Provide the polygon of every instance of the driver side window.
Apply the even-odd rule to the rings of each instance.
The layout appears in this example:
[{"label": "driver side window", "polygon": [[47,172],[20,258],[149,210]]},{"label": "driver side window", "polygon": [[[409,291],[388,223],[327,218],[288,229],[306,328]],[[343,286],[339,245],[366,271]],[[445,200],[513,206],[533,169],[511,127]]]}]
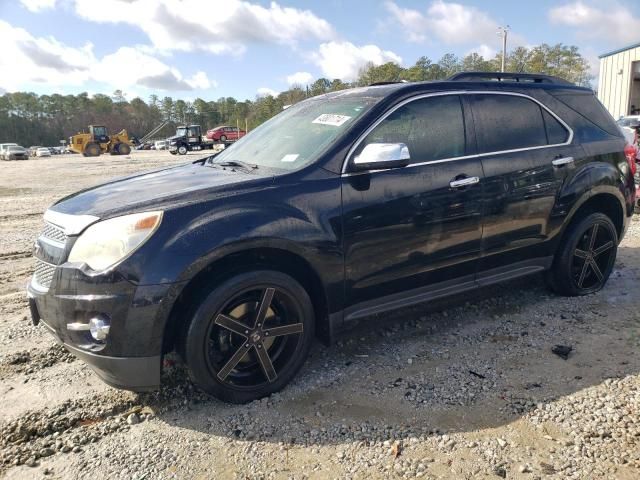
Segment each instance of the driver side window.
[{"label": "driver side window", "polygon": [[413,101],[399,108],[387,117],[366,136],[354,153],[353,158],[357,157],[369,143],[403,143],[408,146],[412,164],[457,157],[464,156],[466,139],[463,113],[461,101],[459,95],[445,95],[425,98]]}]

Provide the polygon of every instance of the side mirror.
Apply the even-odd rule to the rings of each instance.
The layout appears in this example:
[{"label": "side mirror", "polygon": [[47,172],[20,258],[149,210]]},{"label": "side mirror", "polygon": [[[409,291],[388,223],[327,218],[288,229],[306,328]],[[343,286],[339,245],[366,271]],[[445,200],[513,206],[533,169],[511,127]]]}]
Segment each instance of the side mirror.
[{"label": "side mirror", "polygon": [[410,154],[407,145],[403,143],[369,143],[358,156],[354,158],[354,165],[357,170],[372,170],[402,167],[408,165],[410,160]]}]

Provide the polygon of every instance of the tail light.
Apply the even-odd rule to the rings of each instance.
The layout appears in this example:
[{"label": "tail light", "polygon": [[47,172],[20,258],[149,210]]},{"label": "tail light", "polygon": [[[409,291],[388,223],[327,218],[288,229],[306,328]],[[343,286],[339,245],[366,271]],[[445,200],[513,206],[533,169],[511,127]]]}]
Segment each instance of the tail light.
[{"label": "tail light", "polygon": [[637,149],[634,145],[626,144],[624,151],[625,156],[629,164],[630,169],[632,176],[635,175],[637,168],[636,163]]}]

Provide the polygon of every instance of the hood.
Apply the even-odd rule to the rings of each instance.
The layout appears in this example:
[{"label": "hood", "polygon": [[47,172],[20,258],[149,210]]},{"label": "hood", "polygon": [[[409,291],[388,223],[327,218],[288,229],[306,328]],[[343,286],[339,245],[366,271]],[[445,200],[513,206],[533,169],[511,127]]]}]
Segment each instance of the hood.
[{"label": "hood", "polygon": [[167,142],[171,142],[172,140],[176,140],[185,138],[185,136],[175,135],[170,137],[169,137],[165,139]]},{"label": "hood", "polygon": [[90,215],[102,218],[149,209],[158,208],[165,209],[178,204],[190,203],[205,199],[215,194],[221,194],[232,186],[236,189],[239,183],[253,184],[266,177],[258,172],[247,173],[237,170],[214,168],[195,163],[151,171],[119,179],[78,192],[60,200],[51,207],[52,211],[74,215]]}]

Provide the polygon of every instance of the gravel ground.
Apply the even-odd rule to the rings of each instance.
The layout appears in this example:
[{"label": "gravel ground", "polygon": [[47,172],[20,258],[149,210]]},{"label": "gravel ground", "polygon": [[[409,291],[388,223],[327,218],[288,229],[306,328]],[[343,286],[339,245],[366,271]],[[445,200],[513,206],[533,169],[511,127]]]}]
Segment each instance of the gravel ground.
[{"label": "gravel ground", "polygon": [[[165,358],[162,390],[147,395],[114,390],[98,380],[89,368],[56,345],[44,329],[30,325],[24,289],[32,269],[31,245],[41,226],[41,213],[58,197],[118,175],[187,160],[164,152],[137,152],[126,158],[103,156],[92,160],[70,155],[23,162],[0,162],[0,405],[0,475],[9,478],[112,478],[119,479],[210,478],[265,479],[342,478],[576,478],[640,478],[640,330],[638,275],[640,268],[640,219],[635,219],[619,251],[617,265],[605,290],[582,299],[552,296],[537,276],[484,289],[434,304],[367,319],[329,348],[317,344],[296,380],[280,394],[243,406],[227,405],[207,397],[191,386],[177,357]],[[551,352],[556,345],[573,347],[566,359]]]}]

